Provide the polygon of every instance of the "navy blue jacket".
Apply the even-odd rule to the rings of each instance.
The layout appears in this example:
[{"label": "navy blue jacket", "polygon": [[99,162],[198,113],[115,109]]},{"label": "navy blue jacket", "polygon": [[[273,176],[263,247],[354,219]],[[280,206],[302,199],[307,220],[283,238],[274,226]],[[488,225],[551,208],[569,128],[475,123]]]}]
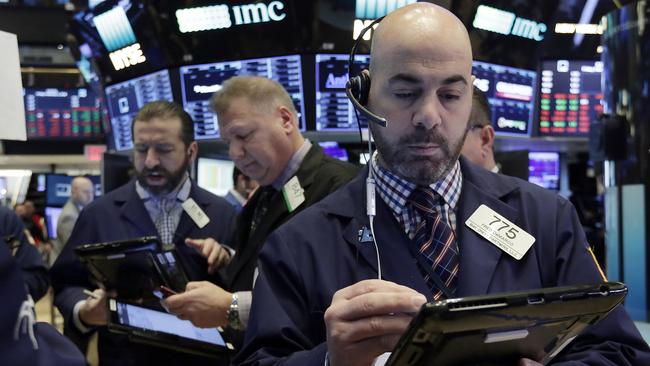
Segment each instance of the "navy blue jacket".
[{"label": "navy blue jacket", "polygon": [[14,255],[17,263],[23,271],[23,277],[29,293],[35,302],[44,296],[49,287],[50,283],[47,271],[41,255],[37,248],[29,243],[24,233],[25,228],[23,223],[14,211],[4,206],[0,206],[0,245],[6,246],[6,240],[14,241],[18,243],[18,248]]},{"label": "navy blue jacket", "polygon": [[[55,295],[55,303],[64,317],[66,333],[73,337],[81,337],[72,320],[74,305],[87,297],[82,290],[97,288],[90,282],[91,275],[75,254],[74,249],[81,244],[96,243],[158,235],[157,230],[135,188],[135,182],[133,181],[94,201],[83,209],[67,243],[50,272]],[[188,237],[195,238],[211,237],[222,243],[227,243],[232,236],[234,217],[234,209],[227,201],[200,188],[193,183],[190,195],[211,220],[204,228],[199,229],[190,217],[184,211],[173,239],[176,249],[185,265],[190,280],[211,280],[207,273],[207,261],[194,249],[184,244],[184,239]],[[99,328],[99,354],[102,365],[132,365],[154,364],[157,358],[167,364],[172,364],[175,356],[169,352],[130,344],[125,337],[108,332],[103,328]]]},{"label": "navy blue jacket", "polygon": [[[365,186],[366,170],[351,182],[319,203],[307,209],[273,233],[260,254],[260,274],[253,293],[253,303],[244,346],[235,363],[243,365],[323,365],[326,351],[326,333],[323,315],[336,291],[365,279],[377,278],[377,262],[373,243],[359,243],[358,231],[369,225],[365,210]],[[460,266],[457,293],[459,297],[545,287],[602,282],[574,209],[568,201],[550,192],[518,179],[492,173],[461,160],[463,184],[457,212],[457,235],[460,253]],[[559,365],[578,360],[590,365],[650,365],[650,351],[624,309],[620,306],[605,319],[576,339],[553,363]],[[377,214],[374,225],[381,258],[384,279],[410,287],[423,294],[430,293],[408,248],[409,240],[386,204],[377,196]],[[535,237],[536,241],[524,257],[517,261],[467,227],[464,222],[481,204],[485,204]]]},{"label": "navy blue jacket", "polygon": [[[1,365],[24,366],[80,366],[85,365],[85,358],[74,345],[49,324],[43,323],[32,323],[27,320],[34,318],[33,303],[28,300],[23,277],[25,272],[20,270],[18,263],[12,257],[8,247],[3,242],[0,246],[0,299],[2,299],[2,305],[0,313],[0,361]],[[33,332],[35,344],[31,338],[29,332]]]}]

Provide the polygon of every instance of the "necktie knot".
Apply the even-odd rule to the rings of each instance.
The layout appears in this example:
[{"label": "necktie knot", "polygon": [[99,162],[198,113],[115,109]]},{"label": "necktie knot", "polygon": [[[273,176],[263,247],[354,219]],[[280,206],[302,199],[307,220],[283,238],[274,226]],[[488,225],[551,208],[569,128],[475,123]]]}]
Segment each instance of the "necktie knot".
[{"label": "necktie knot", "polygon": [[409,201],[416,210],[427,219],[431,219],[435,216],[437,212],[436,208],[439,200],[438,196],[435,193],[430,187],[418,187],[413,191],[409,197]]}]

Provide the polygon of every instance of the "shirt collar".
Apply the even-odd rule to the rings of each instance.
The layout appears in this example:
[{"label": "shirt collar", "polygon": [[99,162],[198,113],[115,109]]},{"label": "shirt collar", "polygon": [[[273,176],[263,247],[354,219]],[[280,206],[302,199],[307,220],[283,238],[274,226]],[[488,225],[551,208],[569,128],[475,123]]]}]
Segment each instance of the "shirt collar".
[{"label": "shirt collar", "polygon": [[136,180],[136,191],[139,197],[144,201],[152,200],[159,201],[165,199],[169,199],[175,197],[178,201],[183,202],[188,199],[191,189],[191,182],[186,172],[184,179],[183,179],[181,183],[176,187],[172,191],[165,195],[160,197],[153,195]]},{"label": "shirt collar", "polygon": [[[398,216],[406,206],[409,197],[417,185],[402,178],[382,167],[378,163],[378,153],[375,151],[372,158],[373,162],[372,167],[376,182],[377,191],[380,196]],[[460,164],[457,160],[453,168],[441,179],[429,186],[437,195],[441,197],[446,205],[455,210],[459,199],[462,186],[462,173],[460,168]]]},{"label": "shirt collar", "polygon": [[292,156],[284,170],[272,184],[273,187],[278,191],[282,189],[284,185],[298,170],[301,164],[308,152],[312,145],[308,139],[306,139],[302,145]]}]

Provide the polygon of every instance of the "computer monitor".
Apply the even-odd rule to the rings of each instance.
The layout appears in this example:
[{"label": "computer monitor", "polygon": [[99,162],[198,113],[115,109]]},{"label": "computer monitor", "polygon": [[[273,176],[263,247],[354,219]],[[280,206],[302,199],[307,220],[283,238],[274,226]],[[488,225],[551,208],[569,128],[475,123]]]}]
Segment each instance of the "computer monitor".
[{"label": "computer monitor", "polygon": [[145,104],[155,101],[173,101],[173,95],[169,72],[168,70],[163,70],[129,80],[111,85],[106,87],[105,91],[112,128],[116,151],[128,150],[132,148],[131,124],[136,114]]},{"label": "computer monitor", "polygon": [[102,157],[101,166],[101,181],[102,193],[105,194],[129,182],[135,174],[132,161],[130,155],[125,155],[117,153],[111,153],[105,152]]},{"label": "computer monitor", "polygon": [[[316,96],[316,131],[355,131],[359,128],[355,114],[355,110],[345,94],[345,87],[349,77],[348,72],[349,54],[315,54]],[[355,55],[352,71],[353,75],[357,75],[364,69],[369,67],[370,55]],[[367,119],[360,114],[359,123],[363,129],[368,127]]]},{"label": "computer monitor", "polygon": [[27,138],[31,140],[36,139],[99,139],[103,137],[101,125],[100,100],[92,90],[87,88],[23,88]]},{"label": "computer monitor", "polygon": [[233,182],[232,177],[235,164],[231,160],[206,157],[199,157],[197,160],[197,184],[201,187],[216,195],[225,196],[233,186]]},{"label": "computer monitor", "polygon": [[531,127],[534,116],[535,106],[535,93],[537,82],[537,75],[534,71],[483,62],[473,61],[472,72],[475,77],[474,85],[486,94],[491,108],[492,116],[492,124],[496,135],[515,136],[529,136],[531,132]]},{"label": "computer monitor", "polygon": [[196,140],[207,139],[215,139],[220,136],[217,119],[209,104],[209,100],[213,93],[221,89],[222,83],[231,77],[240,75],[261,76],[277,81],[285,88],[293,101],[299,118],[301,131],[305,131],[305,114],[301,60],[299,55],[284,56],[263,58],[185,66],[180,68],[182,99],[184,108],[192,117],[195,123],[195,136]]},{"label": "computer monitor", "polygon": [[325,142],[319,142],[319,145],[323,148],[323,152],[327,155],[342,161],[348,161],[349,159],[348,153],[346,149],[339,146],[338,142],[330,141]]},{"label": "computer monitor", "polygon": [[558,152],[529,152],[528,156],[529,162],[529,176],[528,181],[544,188],[554,190],[559,190],[560,186],[560,157]]},{"label": "computer monitor", "polygon": [[601,101],[603,97],[601,82],[601,76],[603,69],[603,63],[599,61],[554,60],[542,62],[541,71],[540,96],[540,110],[538,132],[540,136],[583,137],[588,137],[590,123],[596,120],[603,111]]},{"label": "computer monitor", "polygon": [[57,230],[56,232],[58,220],[62,210],[62,207],[58,207],[46,206],[45,209],[45,222],[47,227],[48,235],[50,239],[56,239],[57,235]]},{"label": "computer monitor", "polygon": [[57,174],[47,174],[46,177],[46,201],[45,199],[46,206],[53,207],[62,207],[69,200],[71,193],[71,182],[74,177],[72,176]]}]

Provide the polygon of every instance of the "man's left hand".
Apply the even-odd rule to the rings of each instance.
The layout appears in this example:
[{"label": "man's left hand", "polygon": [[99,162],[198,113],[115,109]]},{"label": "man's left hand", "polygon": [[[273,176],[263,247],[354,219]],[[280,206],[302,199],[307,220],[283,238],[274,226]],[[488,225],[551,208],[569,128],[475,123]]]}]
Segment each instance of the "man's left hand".
[{"label": "man's left hand", "polygon": [[184,243],[193,248],[201,254],[208,261],[208,273],[212,274],[219,268],[228,264],[231,258],[229,251],[220,244],[214,238],[197,239],[187,238]]},{"label": "man's left hand", "polygon": [[162,305],[171,313],[176,314],[181,320],[189,320],[196,326],[203,328],[222,326],[227,325],[227,312],[230,308],[232,300],[232,294],[209,282],[205,281],[198,282],[189,282],[184,293],[173,295],[162,301]]}]

